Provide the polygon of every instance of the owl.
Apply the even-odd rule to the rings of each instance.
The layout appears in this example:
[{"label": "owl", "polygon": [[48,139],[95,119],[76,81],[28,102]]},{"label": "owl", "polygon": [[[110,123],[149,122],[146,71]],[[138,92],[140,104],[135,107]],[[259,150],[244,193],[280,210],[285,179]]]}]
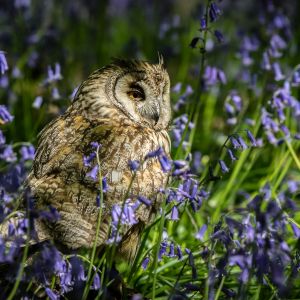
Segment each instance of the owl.
[{"label": "owl", "polygon": [[[167,132],[171,117],[170,96],[170,80],[161,58],[157,65],[142,61],[116,59],[110,64],[92,73],[80,86],[72,103],[65,113],[48,124],[40,133],[36,154],[27,182],[33,196],[36,209],[46,210],[50,206],[55,208],[61,217],[53,223],[45,220],[37,220],[35,226],[40,240],[53,239],[57,244],[69,249],[88,248],[92,247],[96,237],[97,222],[99,211],[96,200],[99,193],[99,182],[88,176],[90,169],[84,162],[83,157],[87,157],[93,150],[95,143],[99,143],[98,156],[93,160],[98,161],[101,175],[107,179],[108,189],[104,196],[100,228],[97,240],[97,246],[104,245],[108,238],[112,210],[115,204],[121,205],[126,197],[133,203],[138,195],[148,198],[152,204],[148,206],[141,204],[135,213],[138,223],[128,227],[120,244],[120,253],[129,260],[133,257],[136,250],[141,228],[150,222],[162,201],[159,191],[166,185],[168,174],[163,171],[157,157],[145,158],[147,154],[161,148],[167,157],[170,157],[170,140]],[[129,167],[129,161],[140,161],[140,167],[134,172]]]}]

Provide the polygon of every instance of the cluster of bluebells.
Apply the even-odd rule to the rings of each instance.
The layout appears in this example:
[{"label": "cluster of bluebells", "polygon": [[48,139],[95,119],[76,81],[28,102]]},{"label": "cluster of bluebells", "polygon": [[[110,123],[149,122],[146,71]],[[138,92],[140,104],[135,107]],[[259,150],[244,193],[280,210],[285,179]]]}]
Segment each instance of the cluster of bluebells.
[{"label": "cluster of bluebells", "polygon": [[[242,134],[234,134],[228,137],[223,147],[226,149],[227,156],[226,161],[227,161],[231,164],[233,164],[238,158],[237,151],[243,151],[249,148],[250,147],[260,147],[261,145],[261,140],[256,140],[256,139],[253,135],[250,130],[246,130],[246,134],[248,142],[248,145],[245,141],[241,135]],[[226,164],[225,160],[221,159],[219,159],[219,165],[222,173],[228,173],[229,171],[228,163]]]},{"label": "cluster of bluebells", "polygon": [[2,75],[9,69],[5,54],[5,52],[4,51],[0,51],[0,72]]},{"label": "cluster of bluebells", "polygon": [[205,46],[205,39],[206,33],[211,33],[216,39],[219,43],[225,42],[224,41],[224,37],[220,30],[215,29],[214,31],[211,26],[211,25],[218,20],[219,17],[222,13],[221,9],[215,1],[209,1],[205,13],[200,19],[200,35],[193,38],[191,42],[190,43],[190,47],[192,48],[196,48],[200,43],[200,51],[204,52],[206,51]]},{"label": "cluster of bluebells", "polygon": [[[292,124],[299,124],[300,112],[300,101],[293,96],[295,88],[299,87],[299,69],[297,66],[292,72],[284,72],[281,60],[283,54],[288,48],[288,44],[291,38],[290,20],[284,14],[282,10],[276,9],[272,1],[268,1],[261,6],[259,21],[261,28],[263,28],[263,34],[258,33],[250,35],[243,34],[238,37],[241,41],[238,53],[242,66],[242,74],[239,74],[249,85],[258,97],[267,98],[265,92],[271,90],[272,94],[269,101],[261,107],[261,121],[267,140],[270,144],[277,145],[281,143],[285,137],[287,139],[294,138],[299,139],[299,127]],[[266,84],[262,90],[257,83],[258,77],[261,73],[267,79]],[[224,105],[228,114],[231,107],[226,106],[226,100]],[[290,111],[293,122],[287,122],[290,115]],[[259,75],[256,70],[262,70]],[[294,128],[292,133],[290,128]]]},{"label": "cluster of bluebells", "polygon": [[178,82],[172,89],[172,91],[176,96],[177,94],[178,98],[176,102],[173,106],[173,110],[176,112],[177,112],[186,105],[190,97],[193,93],[193,90],[191,86],[189,85],[188,84],[185,88],[185,90],[182,94],[181,92],[182,88],[182,83]]},{"label": "cluster of bluebells", "polygon": [[[257,74],[251,74],[250,67],[258,62],[259,66],[258,67],[267,72],[271,72],[275,81],[282,81],[285,77],[282,72],[279,60],[283,54],[282,52],[287,48],[290,37],[290,24],[288,18],[280,11],[274,8],[272,1],[268,1],[266,5],[261,5],[259,22],[261,27],[265,28],[264,35],[255,34],[249,35],[244,34],[238,38],[243,40],[242,41],[240,48],[238,52],[238,56],[241,60],[242,65],[245,67],[243,71],[243,77],[247,82],[251,81],[251,85],[255,84]],[[260,60],[254,59],[254,58],[252,58],[258,54],[260,55]]]},{"label": "cluster of bluebells", "polygon": [[194,123],[190,121],[188,115],[184,114],[174,119],[173,124],[172,132],[174,144],[175,147],[178,147],[181,143],[184,150],[189,144],[188,140],[189,138],[189,134],[192,128],[194,128]]},{"label": "cluster of bluebells", "polygon": [[261,121],[266,135],[269,142],[274,145],[279,145],[284,139],[292,139],[290,138],[300,139],[300,128],[295,127],[297,131],[291,132],[286,122],[289,115],[293,118],[296,124],[299,124],[300,118],[300,101],[292,95],[291,81],[285,80],[283,87],[278,88],[273,94],[269,103],[268,108],[262,106],[261,115]]},{"label": "cluster of bluebells", "polygon": [[[31,280],[36,281],[43,285],[46,295],[52,300],[60,299],[60,296],[68,296],[74,290],[78,290],[82,284],[87,282],[88,277],[83,263],[81,259],[75,255],[67,258],[60,253],[55,246],[49,243],[44,243],[35,256],[32,264],[25,271],[27,283],[29,284]],[[96,271],[90,286],[90,290],[100,290],[100,279],[99,275]],[[54,275],[59,281],[59,285],[52,286],[51,283]]]},{"label": "cluster of bluebells", "polygon": [[[180,245],[169,239],[167,234],[165,230],[163,233],[162,241],[161,241],[158,253],[158,261],[160,262],[162,261],[164,257],[173,259],[176,258],[180,261],[182,259],[184,254]],[[144,270],[148,267],[150,261],[150,257],[146,256],[143,260],[141,266]],[[186,249],[187,252],[190,249]]]},{"label": "cluster of bluebells", "polygon": [[[83,158],[83,166],[87,168],[88,172],[86,173],[86,177],[91,180],[94,181],[99,182],[100,168],[97,160],[97,156],[102,145],[97,142],[91,142],[90,147],[90,151],[88,151],[88,155],[84,155]],[[101,183],[102,193],[106,193],[109,188],[107,183],[107,179],[105,176],[101,178]],[[100,207],[100,202],[99,204],[100,199],[99,193],[96,198],[96,202],[98,207]],[[100,191],[100,187],[99,185],[99,189]]]},{"label": "cluster of bluebells", "polygon": [[224,84],[226,84],[227,81],[225,73],[220,69],[216,67],[211,66],[207,66],[205,69],[203,77],[204,85],[207,88],[215,85],[219,83]]},{"label": "cluster of bluebells", "polygon": [[211,241],[217,243],[217,253],[220,249],[219,246],[225,250],[222,255],[214,260],[210,270],[210,293],[212,297],[215,292],[215,290],[223,276],[230,275],[231,268],[236,266],[239,270],[239,280],[242,285],[247,284],[251,276],[255,275],[258,282],[264,285],[268,285],[267,279],[270,280],[271,284],[277,287],[280,295],[287,296],[289,287],[297,276],[300,268],[300,264],[299,257],[294,257],[290,247],[286,242],[289,228],[292,228],[295,238],[299,238],[300,229],[287,218],[287,213],[292,214],[296,211],[296,205],[291,199],[292,194],[289,189],[281,193],[275,198],[272,197],[271,186],[267,183],[258,195],[248,200],[247,208],[240,211],[238,215],[227,216],[215,226],[210,236]]},{"label": "cluster of bluebells", "polygon": [[242,109],[242,105],[243,105],[241,96],[235,91],[231,91],[229,95],[226,98],[224,103],[224,107],[226,112],[228,116],[227,120],[227,124],[231,126],[236,125],[238,121],[238,116]]}]

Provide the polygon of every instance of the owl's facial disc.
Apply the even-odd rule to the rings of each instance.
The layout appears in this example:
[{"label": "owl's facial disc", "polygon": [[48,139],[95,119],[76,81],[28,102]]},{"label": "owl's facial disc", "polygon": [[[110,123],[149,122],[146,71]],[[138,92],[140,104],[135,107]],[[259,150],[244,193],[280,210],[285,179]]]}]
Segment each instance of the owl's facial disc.
[{"label": "owl's facial disc", "polygon": [[155,125],[157,122],[159,118],[160,114],[160,107],[158,101],[157,102],[155,98],[150,100],[151,97],[148,95],[146,99],[146,94],[145,92],[146,88],[143,82],[131,82],[133,83],[129,84],[129,88],[127,94],[130,100],[133,101],[137,109],[139,114],[153,125]]},{"label": "owl's facial disc", "polygon": [[170,116],[169,82],[164,79],[158,82],[153,79],[155,77],[149,75],[145,72],[134,72],[127,73],[117,79],[115,87],[115,98],[117,106],[133,121],[143,126],[158,129],[165,129],[168,125],[170,118]]}]

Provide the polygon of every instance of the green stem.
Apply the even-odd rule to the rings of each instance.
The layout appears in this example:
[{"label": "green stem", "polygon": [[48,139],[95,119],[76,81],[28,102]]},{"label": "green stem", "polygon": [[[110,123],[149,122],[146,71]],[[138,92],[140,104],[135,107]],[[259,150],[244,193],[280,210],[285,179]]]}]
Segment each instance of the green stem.
[{"label": "green stem", "polygon": [[285,141],[290,152],[299,170],[300,170],[300,161],[295,152],[290,142],[286,139],[285,140]]},{"label": "green stem", "polygon": [[164,199],[162,207],[162,215],[160,221],[159,234],[158,239],[156,245],[154,261],[152,269],[153,275],[152,295],[152,299],[154,300],[155,298],[155,293],[157,273],[158,260],[158,256],[160,248],[160,246],[163,230],[165,219],[165,210],[166,202]]},{"label": "green stem", "polygon": [[215,299],[213,300],[218,300],[219,297],[225,281],[225,277],[227,276],[223,276],[217,291],[215,297]]},{"label": "green stem", "polygon": [[259,300],[260,293],[261,289],[261,285],[259,285],[256,291],[256,293],[254,299],[255,300]]},{"label": "green stem", "polygon": [[[22,258],[20,268],[19,268],[16,280],[12,290],[7,299],[8,300],[13,300],[16,293],[23,275],[24,268],[28,253],[30,237],[30,227],[28,222],[28,225],[26,233],[26,242]],[[29,219],[29,216],[28,217]]]},{"label": "green stem", "polygon": [[103,194],[102,177],[100,164],[99,153],[99,145],[96,152],[96,154],[98,167],[99,173],[100,196],[100,207],[97,222],[96,232],[96,236],[93,245],[92,252],[88,273],[87,279],[84,291],[83,298],[81,299],[85,300],[87,298],[89,289],[91,284],[91,277],[92,269],[94,265],[94,262],[96,251],[98,239],[100,228],[102,214]]}]

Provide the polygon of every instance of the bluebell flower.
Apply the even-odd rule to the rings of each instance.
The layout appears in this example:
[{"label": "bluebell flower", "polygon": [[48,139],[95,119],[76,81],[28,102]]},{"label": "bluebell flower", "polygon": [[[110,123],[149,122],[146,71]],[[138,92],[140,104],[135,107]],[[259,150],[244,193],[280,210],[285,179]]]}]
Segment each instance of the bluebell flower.
[{"label": "bluebell flower", "polygon": [[122,239],[121,235],[120,234],[117,230],[115,226],[113,226],[110,236],[107,240],[106,243],[107,245],[114,244],[118,244]]},{"label": "bluebell flower", "polygon": [[21,78],[22,76],[22,74],[20,70],[17,66],[15,66],[12,71],[12,77],[15,78]]},{"label": "bluebell flower", "polygon": [[150,200],[143,196],[139,195],[137,198],[137,200],[141,202],[142,203],[147,206],[151,206],[152,203],[151,200]]},{"label": "bluebell flower", "polygon": [[163,241],[162,243],[161,241],[160,248],[158,255],[158,260],[160,261],[162,258],[166,253],[167,247],[168,245],[166,241]]},{"label": "bluebell flower", "polygon": [[53,99],[56,100],[60,99],[61,97],[59,91],[57,87],[53,87],[51,90],[51,94]]},{"label": "bluebell flower", "polygon": [[33,160],[35,156],[35,149],[33,145],[29,145],[31,146],[22,146],[20,149],[20,153],[22,157],[22,160],[26,161],[27,160]]},{"label": "bluebell flower", "polygon": [[215,2],[212,2],[209,7],[209,12],[210,22],[215,22],[220,15],[221,14],[221,10],[219,8],[216,4]]},{"label": "bluebell flower", "polygon": [[156,150],[152,151],[147,154],[145,158],[147,159],[148,158],[152,158],[157,157],[164,153],[163,149],[160,147]]},{"label": "bluebell flower", "polygon": [[49,84],[60,80],[63,78],[61,74],[61,68],[59,63],[55,63],[55,66],[53,70],[51,66],[48,66],[48,76],[46,80],[45,79],[45,83]]},{"label": "bluebell flower", "polygon": [[117,204],[112,207],[112,224],[116,227],[119,225],[117,224],[126,225],[133,225],[137,223],[138,222],[135,216],[135,214],[131,204],[127,201],[126,202],[123,207],[123,211],[120,210],[122,210],[122,206],[118,205]]},{"label": "bluebell flower", "polygon": [[4,136],[2,131],[0,129],[0,146],[5,144],[6,140],[5,136]]},{"label": "bluebell flower", "polygon": [[0,51],[0,72],[2,75],[9,69],[8,66],[7,61],[5,56],[5,52],[4,51]]},{"label": "bluebell flower", "polygon": [[219,160],[219,164],[221,168],[221,171],[224,173],[228,173],[229,171],[229,169],[226,164],[223,160]]},{"label": "bluebell flower", "polygon": [[[180,116],[176,118],[175,118],[173,122],[174,126],[172,131],[174,139],[174,145],[177,146],[181,143],[183,138],[187,139],[189,135],[185,134],[187,128],[191,129],[195,126],[194,125],[191,121],[190,123],[188,117],[186,114],[184,114]],[[187,145],[184,140],[182,144],[182,145],[184,149]]]},{"label": "bluebell flower", "polygon": [[189,169],[189,165],[188,165],[187,161],[183,160],[175,160],[177,161],[173,161],[174,169],[173,174],[172,172],[172,176],[177,176],[185,174]]},{"label": "bluebell flower", "polygon": [[247,136],[252,145],[252,146],[256,147],[257,145],[256,140],[252,134],[248,129],[247,132]]},{"label": "bluebell flower", "polygon": [[269,182],[267,182],[260,190],[261,195],[262,193],[263,199],[268,200],[271,198],[272,193],[271,186]]},{"label": "bluebell flower", "polygon": [[221,84],[226,84],[227,80],[225,73],[220,69],[218,69],[217,76],[217,78]]},{"label": "bluebell flower", "polygon": [[181,90],[182,86],[182,84],[183,83],[179,82],[173,87],[171,88],[172,92],[179,94]]},{"label": "bluebell flower", "polygon": [[300,228],[292,222],[290,224],[292,228],[294,235],[296,238],[300,238]]},{"label": "bluebell flower", "polygon": [[243,50],[242,50],[238,53],[238,57],[241,58],[242,64],[245,66],[249,66],[253,64],[253,60],[250,56],[250,55],[249,51]]},{"label": "bluebell flower", "polygon": [[224,103],[226,104],[224,104],[226,112],[233,115],[235,113],[235,109],[230,103],[226,102]]},{"label": "bluebell flower", "polygon": [[76,86],[73,90],[70,96],[71,101],[73,101],[74,100],[78,90],[79,90],[79,86]]},{"label": "bluebell flower", "polygon": [[91,142],[90,144],[92,147],[93,148],[96,150],[101,147],[101,146],[102,145],[97,142]]},{"label": "bluebell flower", "polygon": [[288,180],[287,183],[288,189],[290,193],[294,194],[299,190],[300,186],[300,182],[293,180]]},{"label": "bluebell flower", "polygon": [[247,149],[249,147],[247,145],[241,136],[238,136],[237,138],[238,142],[241,146],[243,150]]},{"label": "bluebell flower", "polygon": [[179,260],[181,260],[183,256],[182,251],[180,245],[177,245],[176,250],[177,256]]},{"label": "bluebell flower", "polygon": [[197,277],[197,272],[196,267],[194,261],[194,257],[192,251],[190,249],[186,248],[185,251],[188,255],[189,265],[192,269],[192,278],[194,281]]},{"label": "bluebell flower", "polygon": [[262,62],[261,65],[263,70],[269,70],[267,71],[271,70],[271,64],[270,60],[269,55],[267,52],[263,52]]},{"label": "bluebell flower", "polygon": [[255,36],[244,36],[242,40],[242,49],[243,49],[247,51],[252,52],[258,50],[260,43],[257,37]]},{"label": "bluebell flower", "polygon": [[145,257],[145,258],[142,263],[142,265],[141,265],[144,270],[147,268],[150,261],[150,258],[149,257]]},{"label": "bluebell flower", "polygon": [[39,217],[43,219],[46,219],[47,221],[54,222],[60,219],[61,217],[56,208],[50,205],[48,207],[49,210],[43,210],[39,212]]},{"label": "bluebell flower", "polygon": [[204,78],[206,87],[207,86],[212,86],[218,83],[219,82],[223,84],[225,84],[227,81],[225,73],[222,70],[215,67],[207,66],[205,70],[203,78]]},{"label": "bluebell flower", "polygon": [[128,163],[131,170],[134,171],[138,170],[139,166],[140,166],[140,162],[137,160],[130,160],[129,163]]},{"label": "bluebell flower", "polygon": [[6,107],[7,106],[1,105],[0,106],[0,125],[3,124],[7,123],[12,122],[12,121],[14,118],[9,112]]},{"label": "bluebell flower", "polygon": [[280,127],[281,131],[284,133],[285,137],[290,137],[290,132],[288,128],[283,124],[281,124]]},{"label": "bluebell flower", "polygon": [[59,295],[57,295],[54,291],[47,287],[46,289],[45,287],[45,291],[50,300],[57,300],[59,299]]},{"label": "bluebell flower", "polygon": [[231,239],[228,233],[225,231],[221,229],[216,231],[211,235],[211,239],[216,240],[218,240],[223,243],[224,246],[227,247],[230,245]]},{"label": "bluebell flower", "polygon": [[218,72],[217,68],[209,66],[208,66],[205,68],[204,77],[206,85],[211,86],[211,85],[215,85],[217,82],[218,77],[217,79]]},{"label": "bluebell flower", "polygon": [[99,208],[101,204],[100,201],[101,203],[101,198],[99,192],[96,197],[96,206]]},{"label": "bluebell flower", "polygon": [[178,209],[176,205],[175,204],[172,208],[171,213],[170,220],[176,221],[179,220],[179,214]]},{"label": "bluebell flower", "polygon": [[134,294],[131,298],[131,300],[142,300],[145,298],[140,294]]},{"label": "bluebell flower", "polygon": [[215,29],[214,34],[217,39],[219,43],[223,43],[224,41],[224,37],[222,33],[218,30],[216,30]]},{"label": "bluebell flower", "polygon": [[[186,104],[189,97],[193,92],[193,90],[191,86],[189,85],[187,85],[185,91],[179,98],[175,104],[174,103],[173,107],[175,111],[179,111],[180,108]],[[180,88],[181,90],[181,86],[180,84]],[[174,89],[176,86],[173,88]]]},{"label": "bluebell flower", "polygon": [[234,154],[232,150],[229,148],[227,148],[227,152],[231,160],[232,161],[238,160],[237,159],[237,158]]},{"label": "bluebell flower", "polygon": [[0,77],[0,87],[6,89],[4,88],[8,88],[9,84],[9,80],[7,75],[6,74],[1,76]]},{"label": "bluebell flower", "polygon": [[291,85],[295,87],[299,87],[300,85],[300,68],[298,67],[297,67],[292,76]]},{"label": "bluebell flower", "polygon": [[92,170],[86,173],[86,176],[92,178],[95,182],[98,178],[99,169],[98,165],[95,165],[92,169]]},{"label": "bluebell flower", "polygon": [[97,272],[94,276],[93,283],[91,287],[92,290],[99,290],[101,286],[100,278],[98,273]]},{"label": "bluebell flower", "polygon": [[10,145],[5,146],[2,150],[0,148],[0,159],[1,159],[7,162],[15,162],[17,159],[16,154],[13,150],[12,146]]},{"label": "bluebell flower", "polygon": [[34,101],[32,105],[33,108],[39,109],[41,106],[43,102],[43,100],[42,96],[37,96]]},{"label": "bluebell flower", "polygon": [[270,41],[270,44],[273,49],[283,50],[284,49],[287,47],[287,43],[284,41],[282,37],[281,37],[277,34],[273,34]]},{"label": "bluebell flower", "polygon": [[168,257],[171,257],[172,258],[176,256],[175,253],[174,243],[172,241],[169,246],[169,250]]},{"label": "bluebell flower", "polygon": [[170,171],[172,167],[171,163],[171,159],[170,161],[167,156],[163,154],[158,157],[161,167],[163,171],[164,172],[166,173]]},{"label": "bluebell flower", "polygon": [[105,176],[103,177],[102,178],[102,192],[105,193],[109,190],[109,187],[107,181],[107,177]]},{"label": "bluebell flower", "polygon": [[206,19],[205,17],[202,17],[200,21],[200,26],[201,30],[205,30],[207,28]]},{"label": "bluebell flower", "polygon": [[73,280],[78,281],[86,281],[87,277],[85,273],[83,262],[77,256],[73,256],[72,258],[71,256],[70,262],[72,266],[71,272],[72,270],[72,276]]},{"label": "bluebell flower", "polygon": [[204,235],[207,229],[207,225],[205,224],[203,225],[202,226],[196,234],[195,236],[196,238],[197,239],[201,241],[203,241]]},{"label": "bluebell flower", "polygon": [[274,62],[272,65],[272,69],[274,73],[275,79],[274,77],[275,81],[280,81],[284,79],[285,77],[282,73],[281,68],[278,62]]},{"label": "bluebell flower", "polygon": [[202,167],[202,161],[201,163],[202,155],[200,151],[195,151],[193,154],[192,164],[192,168],[194,172],[195,173],[199,172]]},{"label": "bluebell flower", "polygon": [[89,167],[90,167],[93,165],[91,164],[92,162],[96,157],[96,152],[92,152],[91,154],[87,156],[83,156],[83,160],[84,166]]}]

